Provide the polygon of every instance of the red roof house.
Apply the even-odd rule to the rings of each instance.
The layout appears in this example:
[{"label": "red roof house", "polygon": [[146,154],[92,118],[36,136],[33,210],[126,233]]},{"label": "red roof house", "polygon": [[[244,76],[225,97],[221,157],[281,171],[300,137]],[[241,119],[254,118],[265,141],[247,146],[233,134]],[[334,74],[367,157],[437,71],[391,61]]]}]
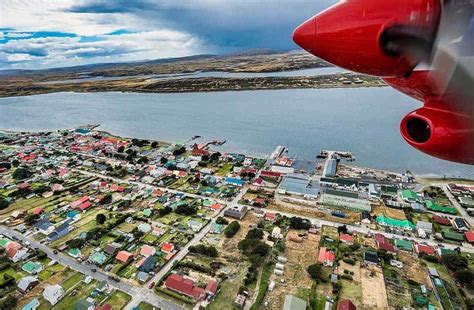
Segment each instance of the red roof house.
[{"label": "red roof house", "polygon": [[435,214],[432,218],[433,221],[437,223],[442,225],[451,226],[451,221],[449,219],[436,215]]},{"label": "red roof house", "polygon": [[197,300],[203,300],[206,294],[205,290],[195,285],[191,279],[187,279],[182,276],[178,274],[172,274],[166,279],[165,284],[166,287],[171,290],[187,296],[193,298]]},{"label": "red roof house", "polygon": [[470,232],[466,232],[464,233],[466,240],[470,243],[474,243],[474,231],[468,231]]},{"label": "red roof house", "polygon": [[351,235],[347,234],[341,234],[340,237],[340,241],[347,244],[352,244],[353,242],[353,237]]},{"label": "red roof house", "polygon": [[164,243],[162,246],[161,251],[167,253],[172,252],[174,249],[174,245],[170,243]]},{"label": "red roof house", "polygon": [[81,211],[85,211],[86,210],[93,205],[92,204],[92,203],[88,201],[82,204],[78,207]]},{"label": "red roof house", "polygon": [[192,151],[192,155],[195,156],[200,156],[209,155],[209,151],[208,151],[204,149],[194,148]]},{"label": "red roof house", "polygon": [[388,242],[384,235],[380,234],[375,234],[374,237],[375,240],[379,249],[382,249],[390,253],[396,253],[396,250],[394,246]]},{"label": "red roof house", "polygon": [[351,300],[347,299],[343,299],[345,300],[341,300],[338,305],[338,310],[355,310],[357,309],[355,305],[353,304]]},{"label": "red roof house", "polygon": [[75,201],[70,204],[71,208],[76,208],[88,201],[89,201],[89,196],[83,196],[83,197]]},{"label": "red roof house", "polygon": [[116,256],[116,259],[121,262],[126,263],[133,255],[133,254],[126,251],[119,251]]},{"label": "red roof house", "polygon": [[274,213],[266,212],[264,218],[267,220],[271,221],[275,221],[276,219],[276,214]]},{"label": "red roof house", "polygon": [[43,213],[43,209],[40,207],[35,207],[37,208],[33,209],[32,214],[35,215],[39,215]]},{"label": "red roof house", "polygon": [[334,254],[332,251],[328,251],[325,247],[321,247],[319,251],[318,259],[318,263],[321,263],[326,266],[332,266],[334,262],[334,258],[335,258]]},{"label": "red roof house", "polygon": [[433,255],[435,252],[434,248],[430,246],[421,244],[415,244],[415,251],[419,254]]},{"label": "red roof house", "polygon": [[211,281],[213,282],[209,282],[206,286],[205,291],[207,294],[214,295],[216,294],[218,287],[218,283],[215,281]]},{"label": "red roof house", "polygon": [[146,245],[143,245],[141,249],[140,254],[146,257],[148,257],[154,255],[156,251],[154,247],[150,246],[145,244]]}]

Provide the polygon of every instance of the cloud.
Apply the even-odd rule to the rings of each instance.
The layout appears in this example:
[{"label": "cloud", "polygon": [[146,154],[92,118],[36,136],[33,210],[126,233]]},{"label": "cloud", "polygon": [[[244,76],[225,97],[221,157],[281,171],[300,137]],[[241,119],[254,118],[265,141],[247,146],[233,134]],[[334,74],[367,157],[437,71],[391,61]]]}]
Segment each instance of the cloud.
[{"label": "cloud", "polygon": [[292,41],[291,35],[294,28],[312,15],[332,4],[337,0],[312,1],[308,0],[152,0],[63,0],[59,1],[37,0],[1,0],[0,5],[0,45],[0,66],[33,67],[57,66],[104,61],[120,61],[182,56],[203,53],[233,52],[253,48],[291,49],[296,47]]}]

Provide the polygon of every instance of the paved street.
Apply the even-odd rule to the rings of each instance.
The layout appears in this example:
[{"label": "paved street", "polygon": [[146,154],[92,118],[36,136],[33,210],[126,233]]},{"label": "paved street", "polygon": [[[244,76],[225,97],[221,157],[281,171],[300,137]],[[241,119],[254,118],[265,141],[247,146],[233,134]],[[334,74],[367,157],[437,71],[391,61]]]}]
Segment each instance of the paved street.
[{"label": "paved street", "polygon": [[452,194],[449,190],[446,184],[445,183],[442,187],[444,192],[452,204],[454,206],[455,206],[458,211],[467,224],[472,228],[474,228],[474,221],[471,216],[467,213],[466,209],[461,206],[457,200]]},{"label": "paved street", "polygon": [[47,254],[52,259],[64,265],[68,266],[72,269],[80,272],[87,276],[90,276],[98,280],[107,282],[112,287],[127,293],[132,296],[132,301],[135,301],[135,306],[144,301],[160,308],[170,310],[183,310],[184,308],[171,302],[157,296],[153,291],[143,287],[137,287],[123,281],[117,282],[109,279],[107,274],[97,269],[97,272],[92,272],[93,265],[88,265],[80,263],[76,260],[68,256],[61,253],[55,254],[51,248],[32,239],[27,238],[22,234],[12,229],[6,227],[0,226],[0,234],[12,238],[14,237],[23,242],[29,242],[32,248],[36,248],[41,250]]}]

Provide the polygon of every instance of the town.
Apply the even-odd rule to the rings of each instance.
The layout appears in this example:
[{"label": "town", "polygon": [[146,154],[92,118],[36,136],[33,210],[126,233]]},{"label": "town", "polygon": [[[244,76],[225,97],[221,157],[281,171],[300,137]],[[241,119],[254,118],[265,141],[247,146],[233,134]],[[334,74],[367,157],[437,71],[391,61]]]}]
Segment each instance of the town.
[{"label": "town", "polygon": [[420,179],[410,172],[396,173],[355,166],[353,154],[346,151],[316,150],[312,160],[300,159],[284,146],[279,146],[266,158],[213,150],[214,142],[197,142],[196,137],[186,142],[176,143],[115,136],[92,125],[49,132],[0,132],[0,309],[277,309],[294,310],[317,309],[466,309],[474,307],[474,223],[471,215],[474,210],[474,182],[458,180]]}]

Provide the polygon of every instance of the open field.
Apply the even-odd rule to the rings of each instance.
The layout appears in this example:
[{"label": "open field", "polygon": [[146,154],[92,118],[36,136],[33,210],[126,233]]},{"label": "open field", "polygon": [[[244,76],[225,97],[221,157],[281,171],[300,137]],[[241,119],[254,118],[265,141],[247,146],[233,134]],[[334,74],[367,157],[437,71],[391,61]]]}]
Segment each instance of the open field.
[{"label": "open field", "polygon": [[363,296],[362,304],[364,309],[388,309],[388,303],[387,296],[383,274],[379,268],[373,267],[375,271],[374,276],[370,277],[371,271],[367,268],[361,268],[361,281]]}]

